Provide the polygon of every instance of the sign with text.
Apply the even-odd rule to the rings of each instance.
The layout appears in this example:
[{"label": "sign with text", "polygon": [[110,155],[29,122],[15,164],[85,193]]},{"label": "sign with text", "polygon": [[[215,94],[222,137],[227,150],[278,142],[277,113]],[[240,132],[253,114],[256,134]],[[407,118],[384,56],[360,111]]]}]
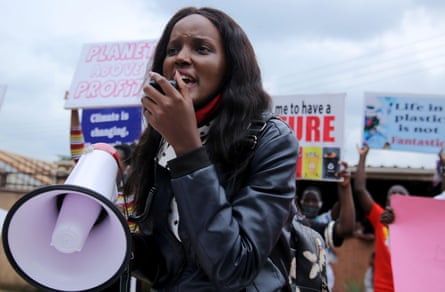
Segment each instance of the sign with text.
[{"label": "sign with text", "polygon": [[85,142],[89,144],[100,143],[107,143],[112,145],[121,144],[129,144],[136,143],[141,135],[142,127],[142,109],[141,105],[136,107],[111,108],[99,109],[83,109],[81,125]]},{"label": "sign with text", "polygon": [[129,106],[140,105],[140,99],[142,95],[141,89],[147,67],[151,66],[153,56],[157,40],[142,40],[138,41],[103,43],[85,44],[82,49],[80,59],[73,78],[68,97],[65,103],[65,108],[96,108]]},{"label": "sign with text", "polygon": [[389,225],[391,260],[393,272],[395,291],[411,292],[426,291],[445,291],[445,282],[442,281],[445,274],[445,235],[443,232],[443,226],[445,219],[445,200],[441,200],[425,197],[395,195],[391,197],[391,207],[394,209],[395,219],[394,223]]},{"label": "sign with text", "polygon": [[337,180],[335,174],[338,169],[338,164],[341,159],[344,140],[344,120],[345,100],[346,94],[316,94],[312,95],[293,95],[273,96],[273,110],[275,114],[288,123],[298,139],[300,148],[296,175],[297,179],[326,180]]},{"label": "sign with text", "polygon": [[374,148],[429,153],[437,153],[441,147],[445,146],[445,96],[418,95],[410,94],[369,93],[365,93],[364,124],[362,129],[363,141],[367,142],[370,148]]}]

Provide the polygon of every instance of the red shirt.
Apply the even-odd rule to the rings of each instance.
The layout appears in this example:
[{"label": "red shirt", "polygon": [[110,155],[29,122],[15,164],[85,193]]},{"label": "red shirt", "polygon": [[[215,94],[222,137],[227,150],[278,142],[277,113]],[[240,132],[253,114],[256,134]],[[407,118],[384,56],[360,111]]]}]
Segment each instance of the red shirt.
[{"label": "red shirt", "polygon": [[380,217],[384,210],[375,201],[370,212],[367,216],[367,218],[374,228],[375,242],[374,275],[374,292],[394,292],[393,278],[390,253],[389,246],[389,228],[380,222]]}]

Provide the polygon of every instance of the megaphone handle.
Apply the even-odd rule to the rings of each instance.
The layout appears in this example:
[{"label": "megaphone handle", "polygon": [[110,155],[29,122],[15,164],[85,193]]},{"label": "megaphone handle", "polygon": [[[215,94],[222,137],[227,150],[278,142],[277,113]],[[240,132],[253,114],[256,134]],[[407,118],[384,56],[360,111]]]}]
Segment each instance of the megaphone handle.
[{"label": "megaphone handle", "polygon": [[[153,198],[157,193],[158,191],[157,183],[159,178],[158,177],[157,166],[158,168],[158,160],[156,157],[153,162],[153,171],[154,183],[149,192],[146,199],[144,209],[142,214],[138,216],[129,216],[128,221],[133,222],[139,225],[142,223],[147,221],[149,216],[151,206]],[[147,226],[143,226],[145,227],[144,229],[148,232],[152,231],[152,229],[151,222],[148,222]],[[159,147],[162,145],[163,141],[161,140]]]},{"label": "megaphone handle", "polygon": [[139,224],[147,220],[149,215],[151,205],[153,198],[157,192],[158,190],[157,186],[155,184],[150,190],[147,197],[145,204],[143,213],[142,214],[138,216],[134,216],[130,215],[128,219],[128,221],[133,222]]},{"label": "megaphone handle", "polygon": [[122,273],[120,276],[119,283],[119,291],[130,291],[131,281],[131,274],[130,269],[128,266]]}]

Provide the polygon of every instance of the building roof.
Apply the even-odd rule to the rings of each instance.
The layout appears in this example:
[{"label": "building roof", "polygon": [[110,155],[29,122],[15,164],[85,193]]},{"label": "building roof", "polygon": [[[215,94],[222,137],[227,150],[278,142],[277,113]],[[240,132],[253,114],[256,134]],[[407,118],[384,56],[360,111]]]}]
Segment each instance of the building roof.
[{"label": "building roof", "polygon": [[66,177],[72,167],[73,162],[71,161],[47,162],[0,150],[0,190],[6,189],[10,191],[28,191],[38,187],[52,184],[59,183],[61,177]]},{"label": "building roof", "polygon": [[[376,166],[366,165],[366,175],[367,179],[384,180],[410,181],[415,181],[430,182],[432,181],[436,171],[435,169],[430,169],[422,167],[420,168],[413,168],[409,167],[405,168],[395,166],[391,167],[383,166]],[[356,166],[350,167],[351,175],[354,175],[356,171]]]},{"label": "building roof", "polygon": [[[62,160],[55,162],[50,162],[39,160],[0,150],[0,191],[4,189],[22,191],[28,191],[41,186],[59,183],[63,183],[74,165],[72,160]],[[432,182],[435,173],[435,169],[431,168],[430,169],[422,167],[421,168],[401,167],[394,166],[390,167],[386,166],[376,166],[366,165],[366,171],[367,179],[380,180],[412,181],[423,182]],[[356,166],[351,166],[350,169],[352,175],[354,176],[356,170]]]}]

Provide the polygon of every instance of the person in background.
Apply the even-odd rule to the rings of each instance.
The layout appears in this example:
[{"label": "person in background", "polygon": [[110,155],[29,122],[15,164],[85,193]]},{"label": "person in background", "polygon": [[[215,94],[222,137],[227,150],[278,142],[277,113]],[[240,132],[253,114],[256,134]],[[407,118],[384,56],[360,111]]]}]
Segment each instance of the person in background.
[{"label": "person in background", "polygon": [[[116,178],[116,182],[118,187],[118,195],[117,200],[115,204],[125,216],[127,218],[134,213],[134,194],[124,195],[124,185],[127,178],[131,171],[131,161],[133,153],[133,150],[131,146],[127,144],[118,144],[113,146],[117,151],[119,159],[119,169],[118,174]],[[137,230],[137,224],[129,220],[128,223],[130,230],[134,232]]]},{"label": "person in background", "polygon": [[344,239],[353,236],[355,217],[355,210],[350,179],[350,172],[347,163],[342,161],[340,171],[335,175],[342,180],[337,182],[338,202],[328,211],[322,214],[318,214],[323,204],[321,192],[319,188],[312,186],[307,187],[303,192],[300,202],[301,210],[308,224],[322,235],[327,245],[327,259],[328,263],[326,269],[329,290],[333,290],[335,279],[334,273],[331,264],[335,263],[336,257],[333,247],[338,247],[342,245]]},{"label": "person in background", "polygon": [[376,292],[394,292],[393,277],[391,263],[391,259],[389,247],[389,230],[388,225],[394,221],[395,216],[393,210],[390,206],[390,199],[393,194],[406,195],[410,195],[406,188],[400,185],[395,185],[391,186],[387,193],[386,205],[385,209],[376,203],[366,188],[366,174],[365,172],[366,158],[369,151],[368,143],[364,143],[362,148],[358,147],[359,159],[354,185],[354,189],[359,203],[369,221],[373,225],[375,240],[374,277],[373,287]]},{"label": "person in background", "polygon": [[[79,110],[73,107],[70,111],[70,145],[71,157],[74,162],[77,163],[84,150],[85,144],[83,133],[81,127]],[[66,91],[64,98],[67,99],[70,91]]]},{"label": "person in background", "polygon": [[118,174],[121,175],[117,178],[118,184],[119,182],[119,187],[123,187],[124,181],[125,183],[126,178],[131,170],[131,169],[132,147],[130,145],[126,144],[117,144],[113,146],[116,150],[118,154],[119,160],[119,168],[121,173]]},{"label": "person in background", "polygon": [[439,161],[437,171],[437,176],[442,179],[441,180],[440,183],[442,192],[434,197],[436,199],[445,199],[445,157],[444,148],[441,148],[438,155],[439,157]]},{"label": "person in background", "polygon": [[[290,268],[289,230],[292,217],[292,207],[296,186],[295,176],[298,153],[298,143],[295,135],[286,123],[277,118],[270,118],[271,97],[263,88],[260,69],[252,45],[242,28],[228,15],[222,11],[208,7],[201,8],[187,7],[176,12],[166,25],[155,50],[153,64],[148,76],[160,86],[161,92],[147,82],[143,86],[142,106],[148,126],[144,131],[136,147],[130,175],[127,180],[125,192],[136,194],[135,210],[138,216],[147,217],[139,225],[141,232],[133,235],[132,274],[151,282],[156,291],[283,291],[290,287],[287,274],[281,271]],[[177,82],[178,90],[170,82],[173,79]],[[252,138],[251,132],[261,132]]]}]

